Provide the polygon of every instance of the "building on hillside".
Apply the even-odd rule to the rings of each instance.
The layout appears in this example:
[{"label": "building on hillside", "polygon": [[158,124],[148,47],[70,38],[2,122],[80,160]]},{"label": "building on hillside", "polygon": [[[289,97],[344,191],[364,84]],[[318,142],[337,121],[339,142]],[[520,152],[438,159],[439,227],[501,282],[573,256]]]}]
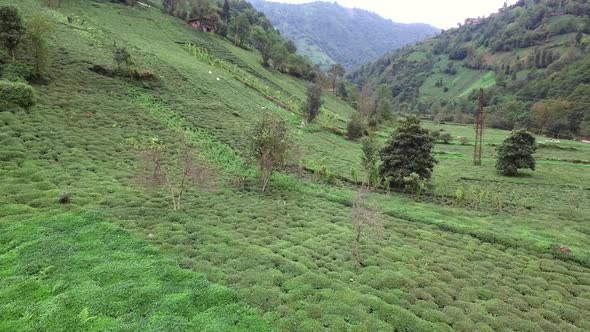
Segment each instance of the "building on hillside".
[{"label": "building on hillside", "polygon": [[200,31],[207,32],[216,32],[217,30],[217,21],[216,17],[212,16],[208,16],[204,17],[190,19],[188,20],[188,24],[195,29],[202,30]]}]

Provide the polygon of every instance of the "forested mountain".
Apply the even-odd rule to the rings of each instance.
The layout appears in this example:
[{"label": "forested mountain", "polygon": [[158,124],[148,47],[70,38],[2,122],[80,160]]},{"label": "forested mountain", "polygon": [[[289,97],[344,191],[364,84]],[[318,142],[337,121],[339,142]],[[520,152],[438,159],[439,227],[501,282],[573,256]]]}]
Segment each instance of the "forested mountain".
[{"label": "forested mountain", "polygon": [[420,41],[439,32],[437,28],[424,24],[405,24],[397,23],[365,10],[345,8],[334,2],[316,2],[304,4],[288,4],[272,2],[261,0],[252,0],[252,4],[269,18],[277,29],[287,38],[294,41],[298,48],[300,53],[308,56],[315,62],[325,68],[334,63],[339,63],[350,69],[356,68],[362,64],[376,59],[390,51],[405,45]]},{"label": "forested mountain", "polygon": [[488,124],[495,127],[508,129],[525,126],[555,136],[579,136],[586,137],[590,135],[589,115],[590,97],[590,57],[588,53],[590,46],[590,2],[586,0],[522,0],[511,6],[506,6],[487,18],[467,19],[463,25],[444,32],[440,35],[415,46],[407,47],[393,52],[373,63],[366,64],[349,76],[358,85],[381,86],[389,92],[395,110],[410,111],[433,115],[436,119],[448,121],[452,120],[470,123],[477,108],[477,89],[484,87],[488,113]]}]

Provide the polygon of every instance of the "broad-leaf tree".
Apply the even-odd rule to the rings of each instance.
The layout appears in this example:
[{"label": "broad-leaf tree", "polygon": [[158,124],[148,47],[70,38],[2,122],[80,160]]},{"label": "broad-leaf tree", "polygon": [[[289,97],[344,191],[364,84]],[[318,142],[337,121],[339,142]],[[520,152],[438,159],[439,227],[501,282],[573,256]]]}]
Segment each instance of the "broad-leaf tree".
[{"label": "broad-leaf tree", "polygon": [[0,8],[0,41],[5,48],[9,51],[14,59],[16,55],[16,49],[23,38],[25,33],[25,27],[17,8],[13,6],[4,6]]},{"label": "broad-leaf tree", "polygon": [[321,107],[323,103],[322,98],[322,89],[320,84],[316,83],[307,83],[306,93],[307,99],[305,111],[307,119],[306,119],[308,123],[312,123],[318,115]]},{"label": "broad-leaf tree", "polygon": [[525,130],[519,130],[513,132],[503,143],[497,150],[498,154],[498,159],[496,165],[497,171],[503,175],[508,176],[513,176],[517,175],[519,169],[528,169],[535,170],[536,162],[533,155],[537,148],[535,138],[532,134]]},{"label": "broad-leaf tree", "polygon": [[251,156],[256,161],[258,168],[260,180],[262,184],[262,192],[265,192],[274,171],[285,163],[290,144],[288,128],[286,122],[278,116],[264,113],[254,126],[251,133],[252,140],[251,151]]}]

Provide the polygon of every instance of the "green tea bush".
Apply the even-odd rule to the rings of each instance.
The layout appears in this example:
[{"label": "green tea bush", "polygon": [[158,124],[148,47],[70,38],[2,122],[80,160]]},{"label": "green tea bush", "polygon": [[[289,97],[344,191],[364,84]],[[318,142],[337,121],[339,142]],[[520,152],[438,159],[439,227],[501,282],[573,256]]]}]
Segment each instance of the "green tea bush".
[{"label": "green tea bush", "polygon": [[33,90],[31,86],[25,83],[12,82],[4,81],[0,81],[0,111],[6,110],[6,108],[10,108],[16,106],[21,107],[27,109],[34,105],[34,94]]},{"label": "green tea bush", "polygon": [[15,62],[3,66],[1,74],[2,79],[7,81],[16,82],[25,82],[29,80],[33,77],[33,72],[30,67],[24,64]]}]

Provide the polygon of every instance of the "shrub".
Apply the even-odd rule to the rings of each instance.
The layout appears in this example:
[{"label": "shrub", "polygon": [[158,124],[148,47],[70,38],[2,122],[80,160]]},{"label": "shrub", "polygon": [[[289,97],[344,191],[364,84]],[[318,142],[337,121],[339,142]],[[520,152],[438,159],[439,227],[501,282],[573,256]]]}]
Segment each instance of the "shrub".
[{"label": "shrub", "polygon": [[68,192],[64,192],[62,193],[61,193],[58,199],[58,202],[61,204],[67,204],[71,203],[71,194]]},{"label": "shrub", "polygon": [[361,115],[357,113],[355,113],[350,120],[347,125],[347,134],[349,138],[349,139],[354,140],[358,139],[366,135],[367,133],[367,127],[365,122]]},{"label": "shrub", "polygon": [[0,106],[2,109],[16,106],[21,107],[27,109],[34,105],[34,94],[33,90],[31,86],[25,83],[2,81],[0,81]]},{"label": "shrub", "polygon": [[16,82],[20,82],[24,83],[29,80],[33,77],[33,73],[31,68],[24,64],[16,62],[12,62],[14,63],[10,63],[3,67],[2,74],[2,79],[7,81]]},{"label": "shrub", "polygon": [[430,133],[434,141],[438,141],[440,138],[441,134],[439,130],[432,130]]},{"label": "shrub", "polygon": [[114,51],[113,52],[113,59],[117,66],[117,70],[121,70],[122,65],[124,65],[126,70],[128,70],[130,65],[132,65],[131,55],[127,49],[128,48],[122,47],[116,47]]},{"label": "shrub", "polygon": [[440,134],[440,140],[445,144],[449,144],[453,141],[453,137],[450,133],[446,132]]},{"label": "shrub", "polygon": [[420,194],[426,190],[427,188],[427,181],[419,176],[417,173],[414,172],[409,175],[403,178],[403,186],[405,191],[412,194]]}]

